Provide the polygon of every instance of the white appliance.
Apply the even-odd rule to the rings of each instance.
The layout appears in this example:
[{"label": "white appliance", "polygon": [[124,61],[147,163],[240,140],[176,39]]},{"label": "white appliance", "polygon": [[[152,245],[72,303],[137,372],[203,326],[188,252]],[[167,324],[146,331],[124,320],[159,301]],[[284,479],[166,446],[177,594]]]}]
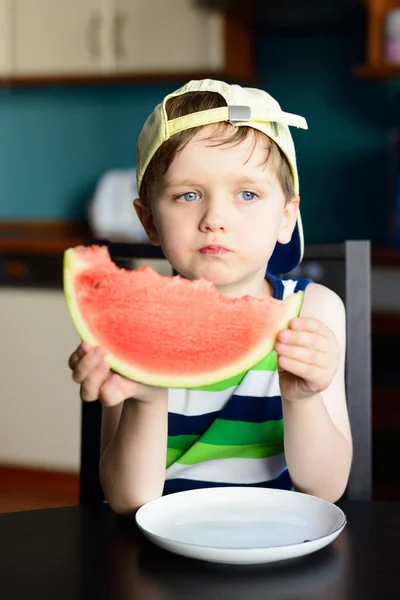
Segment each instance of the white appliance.
[{"label": "white appliance", "polygon": [[117,242],[148,243],[147,235],[136,213],[133,202],[138,195],[136,181],[136,169],[127,170],[113,170],[105,172],[98,182],[88,208],[88,221],[94,236],[99,239],[105,239]]}]

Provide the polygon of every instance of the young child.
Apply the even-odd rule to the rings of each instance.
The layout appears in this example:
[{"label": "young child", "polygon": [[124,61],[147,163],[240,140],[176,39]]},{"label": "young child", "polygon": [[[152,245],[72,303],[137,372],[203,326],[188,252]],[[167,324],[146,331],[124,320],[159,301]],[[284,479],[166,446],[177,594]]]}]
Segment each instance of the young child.
[{"label": "young child", "polygon": [[302,259],[303,238],[299,207],[299,188],[295,151],[288,125],[307,128],[304,118],[282,111],[278,103],[266,92],[207,79],[192,81],[165,98],[147,119],[139,138],[137,148],[137,173],[139,197],[133,204],[152,244],[161,246],[169,262],[180,275],[191,280],[204,277],[214,282],[221,294],[231,297],[245,296],[285,298],[299,290],[305,290],[300,316],[291,321],[289,329],[280,332],[274,352],[240,380],[198,390],[159,389],[125,379],[109,370],[102,350],[82,343],[69,359],[74,379],[80,384],[82,401],[102,401],[102,415],[100,475],[106,500],[117,513],[132,515],[139,506],[165,493],[210,486],[243,485],[299,490],[334,502],[344,493],[352,460],[352,444],[344,387],[345,313],[341,300],[329,289],[305,280],[281,279],[277,275],[290,272]]}]

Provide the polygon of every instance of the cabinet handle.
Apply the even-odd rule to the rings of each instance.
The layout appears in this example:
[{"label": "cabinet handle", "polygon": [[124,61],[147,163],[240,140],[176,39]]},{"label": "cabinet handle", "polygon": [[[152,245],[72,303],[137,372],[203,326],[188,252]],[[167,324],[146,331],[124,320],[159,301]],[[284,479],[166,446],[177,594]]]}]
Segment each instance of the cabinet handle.
[{"label": "cabinet handle", "polygon": [[116,11],[114,18],[114,49],[116,57],[120,59],[126,58],[127,52],[123,37],[124,37],[124,30],[127,25],[129,16],[127,12],[121,11]]},{"label": "cabinet handle", "polygon": [[97,12],[97,13],[92,14],[89,20],[88,31],[88,45],[90,54],[94,58],[100,58],[102,53],[101,50],[101,43],[100,36],[102,21],[102,17],[101,13]]}]

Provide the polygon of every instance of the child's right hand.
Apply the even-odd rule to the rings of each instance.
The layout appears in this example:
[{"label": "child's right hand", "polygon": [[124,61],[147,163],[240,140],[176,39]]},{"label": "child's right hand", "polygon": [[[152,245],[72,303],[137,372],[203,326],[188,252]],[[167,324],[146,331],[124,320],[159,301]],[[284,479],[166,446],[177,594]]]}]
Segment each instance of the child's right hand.
[{"label": "child's right hand", "polygon": [[128,379],[113,372],[104,360],[105,352],[99,347],[91,347],[89,343],[83,342],[78,347],[70,356],[68,364],[72,371],[72,376],[75,381],[80,384],[80,396],[83,401],[88,402],[100,400],[104,406],[115,406],[132,397],[142,402],[150,402],[167,395],[167,390],[139,383]]}]

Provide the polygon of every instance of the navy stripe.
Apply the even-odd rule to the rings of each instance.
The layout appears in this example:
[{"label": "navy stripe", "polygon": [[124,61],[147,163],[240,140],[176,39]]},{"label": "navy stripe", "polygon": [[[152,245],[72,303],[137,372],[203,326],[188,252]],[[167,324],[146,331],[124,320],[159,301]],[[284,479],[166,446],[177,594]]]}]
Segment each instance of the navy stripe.
[{"label": "navy stripe", "polygon": [[295,293],[299,291],[305,291],[305,290],[310,282],[311,283],[314,281],[311,279],[298,279],[294,290],[294,294]]},{"label": "navy stripe", "polygon": [[[290,277],[282,279],[268,272],[266,274],[266,278],[272,286],[273,290],[273,296],[274,298],[282,300],[284,295],[284,286],[283,281],[291,280],[295,281],[295,279]],[[296,280],[296,284],[293,292],[303,291],[307,288],[308,284],[313,282],[313,280],[306,278]]]},{"label": "navy stripe", "polygon": [[284,287],[281,279],[278,277],[268,272],[267,272],[265,277],[270,284],[272,285],[273,291],[273,298],[282,300],[283,299]]},{"label": "navy stripe", "polygon": [[282,419],[282,405],[280,396],[270,397],[262,397],[240,396],[233,395],[221,411],[194,416],[187,416],[174,413],[168,413],[168,436],[185,435],[202,435],[212,424],[217,419],[236,421],[260,423]]},{"label": "navy stripe", "polygon": [[168,413],[168,436],[191,435],[202,435],[212,424],[219,416],[219,411],[196,416],[186,416],[175,413]]},{"label": "navy stripe", "polygon": [[272,489],[292,490],[292,483],[287,468],[278,477],[272,480],[255,484],[245,485],[246,484],[228,483],[208,482],[178,478],[165,481],[163,492],[163,495],[167,495],[178,492],[199,489],[221,487],[252,487]]},{"label": "navy stripe", "polygon": [[225,406],[220,412],[218,418],[226,420],[252,422],[260,423],[272,420],[278,420],[282,419],[282,405],[280,396],[266,397],[258,397],[233,395]]}]

